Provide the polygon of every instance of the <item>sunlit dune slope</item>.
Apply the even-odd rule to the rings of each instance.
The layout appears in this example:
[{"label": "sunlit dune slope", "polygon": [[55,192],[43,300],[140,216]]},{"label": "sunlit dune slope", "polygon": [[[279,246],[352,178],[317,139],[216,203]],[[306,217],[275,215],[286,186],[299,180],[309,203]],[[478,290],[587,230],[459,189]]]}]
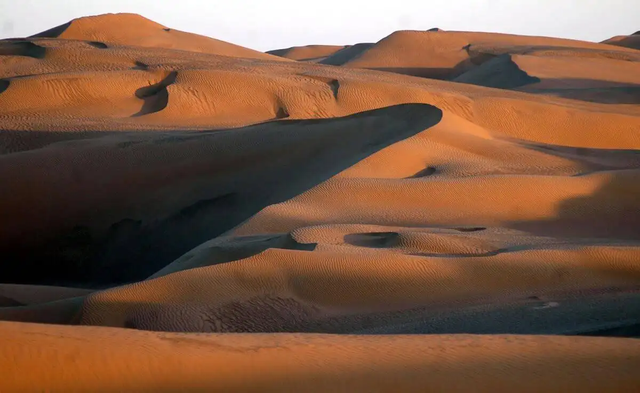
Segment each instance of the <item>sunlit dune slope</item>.
[{"label": "sunlit dune slope", "polygon": [[46,31],[34,35],[30,38],[52,38],[84,41],[93,46],[100,49],[106,49],[111,45],[136,46],[171,49],[238,57],[278,60],[280,58],[219,40],[166,27],[136,14],[118,13],[120,14],[108,14],[79,18]]},{"label": "sunlit dune slope", "polygon": [[[635,340],[621,339],[508,336],[483,337],[479,336],[376,336],[272,335],[194,335],[142,332],[104,328],[76,328],[0,323],[0,331],[7,342],[0,354],[0,362],[7,375],[0,382],[0,389],[8,391],[165,391],[254,392],[277,391],[338,392],[371,391],[385,392],[464,391],[491,392],[495,391],[556,392],[575,390],[586,392],[616,391],[632,392],[640,388],[636,373],[639,363],[640,344]],[[25,368],[29,370],[29,378],[23,378]]]},{"label": "sunlit dune slope", "polygon": [[[636,36],[616,37],[599,44],[581,41],[541,37],[534,37],[484,33],[449,32],[435,30],[431,31],[398,31],[374,44],[361,44],[351,47],[346,47],[318,61],[323,64],[378,70],[429,78],[444,79],[490,87],[508,89],[522,88],[526,91],[594,102],[629,104],[637,104],[640,99],[640,88],[636,76],[640,68],[640,53],[623,47],[634,48],[632,43]],[[304,56],[290,58],[305,61]],[[294,49],[302,51],[311,49],[303,47]]]},{"label": "sunlit dune slope", "polygon": [[544,50],[548,52],[555,51],[560,55],[570,56],[576,52],[591,52],[617,50],[625,51],[626,49],[588,42],[544,37],[533,37],[502,34],[441,31],[397,31],[382,40],[344,65],[350,67],[376,69],[424,77],[443,79],[454,77],[497,55]]}]

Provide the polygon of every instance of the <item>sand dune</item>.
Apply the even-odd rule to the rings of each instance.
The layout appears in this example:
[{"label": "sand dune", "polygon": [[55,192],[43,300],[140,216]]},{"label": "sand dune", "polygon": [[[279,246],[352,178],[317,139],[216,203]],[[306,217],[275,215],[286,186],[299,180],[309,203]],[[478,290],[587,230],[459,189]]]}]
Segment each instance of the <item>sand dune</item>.
[{"label": "sand dune", "polygon": [[637,32],[632,35],[626,36],[622,35],[613,37],[605,41],[602,43],[618,46],[635,49],[640,49],[640,32]]},{"label": "sand dune", "polygon": [[90,45],[99,49],[107,49],[112,44],[118,46],[137,46],[170,49],[238,57],[278,60],[276,57],[246,48],[211,38],[168,28],[136,14],[108,14],[79,18],[46,31],[34,35],[30,38],[52,38],[85,41]]},{"label": "sand dune", "polygon": [[514,88],[531,93],[544,94],[589,101],[617,104],[640,104],[640,79],[637,73],[640,68],[640,62],[624,60],[589,58],[581,59],[577,61],[573,58],[564,56],[560,57],[532,56],[528,55],[501,55],[457,77],[454,81],[498,88]]},{"label": "sand dune", "polygon": [[411,31],[396,32],[372,46],[366,47],[356,53],[337,61],[331,61],[351,48],[343,49],[320,63],[379,70],[428,78],[447,79],[489,87],[512,89],[539,82],[532,92],[597,102],[636,104],[640,99],[640,92],[637,81],[630,75],[637,75],[640,64],[640,54],[632,51],[619,50],[625,46],[633,48],[631,43],[635,36],[624,38],[617,37],[602,44],[615,44],[619,47],[577,41],[540,37],[526,37],[497,34],[434,31],[425,32]]},{"label": "sand dune", "polygon": [[[421,392],[426,391],[475,391],[484,392],[517,390],[525,392],[578,390],[586,392],[617,391],[636,391],[640,386],[636,375],[640,349],[637,340],[620,339],[507,336],[441,336],[415,337],[403,336],[369,337],[308,335],[193,335],[141,332],[103,328],[76,328],[0,323],[2,336],[8,338],[6,347],[0,355],[0,363],[9,376],[0,380],[0,388],[9,391],[40,391],[47,388],[56,391],[172,391],[178,390],[227,392],[302,391],[314,392],[337,391]],[[30,378],[20,378],[24,369],[30,369]]]},{"label": "sand dune", "polygon": [[[269,204],[280,202],[300,193],[385,146],[439,122],[441,111],[433,106],[413,104],[354,115],[348,118],[265,124],[238,130],[203,133],[125,133],[57,143],[27,152],[2,156],[1,177],[12,193],[3,195],[1,206],[11,226],[2,227],[2,251],[38,269],[44,277],[68,276],[74,272],[85,276],[98,267],[96,281],[144,278],[190,249],[232,227]],[[149,242],[167,245],[145,256],[141,248]],[[13,176],[15,169],[28,174],[28,182]],[[100,214],[94,210],[95,203],[111,207]],[[128,276],[107,278],[121,270]],[[333,144],[338,137],[342,142],[340,149]],[[141,269],[130,268],[121,268],[133,264]],[[6,265],[3,274],[12,274]],[[255,162],[262,162],[260,168],[253,167]],[[53,268],[41,265],[46,260]],[[104,193],[105,188],[119,192]],[[193,234],[197,226],[201,233]],[[122,267],[114,269],[114,262]]]},{"label": "sand dune", "polygon": [[580,41],[541,37],[531,37],[500,34],[439,31],[401,31],[393,33],[345,64],[345,66],[381,70],[431,78],[446,79],[456,76],[492,58],[496,55],[521,51],[529,52],[542,49],[562,52],[580,50],[604,51],[617,49],[610,46]]},{"label": "sand dune", "polygon": [[34,36],[0,41],[0,277],[0,337],[0,365],[9,377],[0,381],[1,391],[191,391],[639,391],[640,285],[640,53],[615,39],[602,43],[484,33],[400,31],[374,44],[297,47],[261,53],[217,40],[167,28],[138,15],[120,14],[81,18]]},{"label": "sand dune", "polygon": [[313,45],[268,51],[267,53],[286,58],[299,61],[317,63],[336,66],[343,65],[357,57],[362,53],[372,47],[374,43],[360,43],[355,45],[337,46]]},{"label": "sand dune", "polygon": [[308,45],[310,46],[294,47],[269,51],[266,53],[298,61],[319,62],[346,48],[346,46],[320,45]]}]

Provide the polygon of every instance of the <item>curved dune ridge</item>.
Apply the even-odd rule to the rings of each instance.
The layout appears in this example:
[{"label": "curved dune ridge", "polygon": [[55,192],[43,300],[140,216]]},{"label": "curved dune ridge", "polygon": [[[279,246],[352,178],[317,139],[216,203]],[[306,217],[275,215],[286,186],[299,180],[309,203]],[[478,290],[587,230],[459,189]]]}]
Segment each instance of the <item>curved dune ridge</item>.
[{"label": "curved dune ridge", "polygon": [[176,31],[134,14],[112,14],[78,19],[34,36],[0,41],[0,295],[0,367],[8,377],[0,379],[0,391],[594,391],[640,391],[640,343],[640,51],[620,46],[550,38],[433,30],[396,32],[374,44],[293,47],[265,54],[206,37]]}]

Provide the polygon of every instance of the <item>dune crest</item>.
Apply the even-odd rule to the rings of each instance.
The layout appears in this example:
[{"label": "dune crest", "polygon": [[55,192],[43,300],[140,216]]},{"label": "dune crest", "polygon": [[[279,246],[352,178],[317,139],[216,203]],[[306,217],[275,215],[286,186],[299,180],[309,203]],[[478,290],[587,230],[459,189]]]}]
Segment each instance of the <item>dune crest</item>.
[{"label": "dune crest", "polygon": [[166,27],[137,14],[121,13],[117,14],[108,14],[78,18],[64,24],[31,36],[30,38],[46,38],[87,41],[97,48],[106,49],[110,44],[126,46],[137,46],[180,50],[229,56],[270,60],[278,60],[278,57],[273,56],[215,39],[195,34],[184,32]]}]

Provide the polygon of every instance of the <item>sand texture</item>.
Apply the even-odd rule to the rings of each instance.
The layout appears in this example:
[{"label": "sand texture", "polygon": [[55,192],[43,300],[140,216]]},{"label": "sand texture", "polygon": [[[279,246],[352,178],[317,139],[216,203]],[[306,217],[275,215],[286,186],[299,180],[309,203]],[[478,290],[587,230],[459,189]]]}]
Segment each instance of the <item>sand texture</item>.
[{"label": "sand texture", "polygon": [[308,45],[263,53],[207,37],[174,30],[133,14],[111,14],[78,19],[30,37],[0,40],[0,350],[0,391],[154,391],[465,392],[528,391],[640,392],[640,54],[633,35],[595,43],[552,38],[434,30],[396,32],[378,42],[342,46]]}]

